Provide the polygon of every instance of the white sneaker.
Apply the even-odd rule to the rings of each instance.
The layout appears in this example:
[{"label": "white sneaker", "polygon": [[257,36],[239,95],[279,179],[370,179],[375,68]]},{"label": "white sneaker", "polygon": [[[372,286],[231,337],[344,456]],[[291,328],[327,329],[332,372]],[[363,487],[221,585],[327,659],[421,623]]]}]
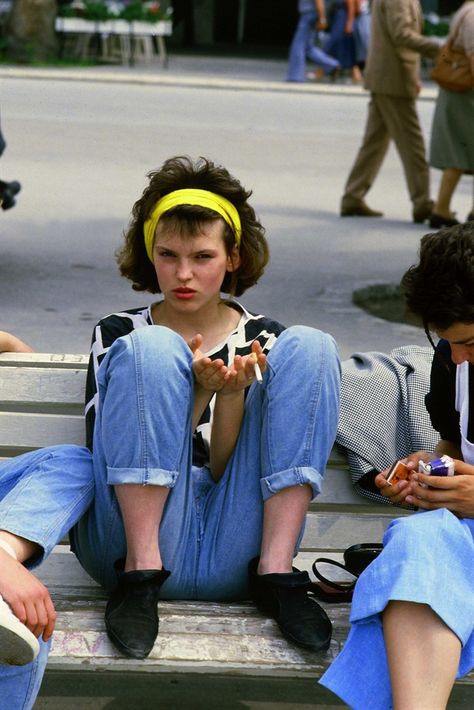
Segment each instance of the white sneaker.
[{"label": "white sneaker", "polygon": [[0,664],[11,665],[24,665],[33,661],[39,653],[40,646],[38,641],[34,635],[13,613],[9,605],[0,597]]}]

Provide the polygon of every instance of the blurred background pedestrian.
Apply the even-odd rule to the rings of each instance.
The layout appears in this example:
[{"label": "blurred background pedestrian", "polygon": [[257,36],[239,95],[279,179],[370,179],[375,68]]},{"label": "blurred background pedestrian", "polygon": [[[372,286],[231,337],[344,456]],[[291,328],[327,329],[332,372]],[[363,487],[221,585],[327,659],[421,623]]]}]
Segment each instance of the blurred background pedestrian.
[{"label": "blurred background pedestrian", "polygon": [[[455,92],[439,87],[432,127],[430,147],[430,166],[443,170],[437,197],[430,220],[430,227],[437,229],[446,226],[452,226],[459,223],[451,209],[451,201],[462,174],[474,174],[474,90]],[[474,86],[474,0],[466,0],[452,18],[449,39],[455,49],[462,49],[468,57]],[[474,189],[473,192],[473,204],[466,220],[474,220]]]},{"label": "blurred background pedestrian", "polygon": [[438,40],[422,35],[423,19],[421,6],[418,0],[373,0],[371,6],[371,37],[364,77],[364,85],[370,92],[367,121],[362,143],[346,183],[340,211],[341,216],[381,217],[382,213],[369,207],[364,198],[372,186],[385,157],[392,139],[402,162],[412,207],[413,222],[422,223],[430,218],[433,208],[433,202],[430,198],[429,168],[426,158],[424,141],[416,108],[416,98],[421,89],[420,72],[420,55],[434,58],[439,54],[440,45]]},{"label": "blurred background pedestrian", "polygon": [[[20,183],[16,181],[7,182],[0,180],[0,203],[3,210],[11,209],[16,203],[15,195],[20,191],[21,187]],[[0,125],[0,156],[2,155],[6,147],[6,142],[3,136]]]},{"label": "blurred background pedestrian", "polygon": [[322,78],[326,74],[334,77],[339,68],[339,62],[324,51],[317,44],[317,35],[319,31],[327,28],[324,0],[298,0],[299,20],[290,46],[289,55],[287,81],[304,82],[306,78],[306,59],[310,60],[321,69],[318,78]]},{"label": "blurred background pedestrian", "polygon": [[356,61],[356,48],[354,34],[354,23],[358,10],[358,0],[334,0],[331,6],[330,23],[330,32],[327,40],[323,47],[324,51],[338,60],[343,72],[349,72],[354,83],[360,83],[362,79],[361,71]]},{"label": "blurred background pedestrian", "polygon": [[370,36],[370,25],[371,21],[370,6],[369,0],[358,0],[357,5],[353,31],[354,32],[355,48],[355,56],[358,67],[363,70],[367,59]]}]

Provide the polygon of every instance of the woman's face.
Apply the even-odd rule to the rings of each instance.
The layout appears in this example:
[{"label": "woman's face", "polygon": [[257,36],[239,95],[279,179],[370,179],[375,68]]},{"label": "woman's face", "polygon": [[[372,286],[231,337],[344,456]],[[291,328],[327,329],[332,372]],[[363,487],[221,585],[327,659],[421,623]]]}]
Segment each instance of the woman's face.
[{"label": "woman's face", "polygon": [[456,322],[448,328],[444,330],[437,330],[436,332],[439,337],[448,341],[451,347],[451,358],[454,363],[458,365],[466,361],[474,365],[474,323],[466,323]]},{"label": "woman's face", "polygon": [[153,261],[159,285],[165,299],[169,305],[186,312],[194,312],[214,301],[220,300],[220,291],[226,272],[235,270],[241,264],[237,246],[228,256],[224,241],[224,223],[222,219],[202,223],[200,232],[193,236],[174,232],[166,222],[158,222],[153,252]]}]

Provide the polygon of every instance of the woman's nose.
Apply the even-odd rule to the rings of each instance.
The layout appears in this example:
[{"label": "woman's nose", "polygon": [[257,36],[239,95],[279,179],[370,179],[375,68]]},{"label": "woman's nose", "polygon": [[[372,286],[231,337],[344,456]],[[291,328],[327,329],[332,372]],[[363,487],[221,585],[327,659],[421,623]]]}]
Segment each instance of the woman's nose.
[{"label": "woman's nose", "polygon": [[183,260],[177,263],[177,275],[178,279],[183,281],[191,279],[192,273],[190,264],[187,260]]}]

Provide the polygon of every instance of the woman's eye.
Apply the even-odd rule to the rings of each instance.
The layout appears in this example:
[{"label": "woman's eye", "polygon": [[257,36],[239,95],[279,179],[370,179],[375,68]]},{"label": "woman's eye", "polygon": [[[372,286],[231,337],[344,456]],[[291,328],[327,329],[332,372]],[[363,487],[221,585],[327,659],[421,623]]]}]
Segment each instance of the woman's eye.
[{"label": "woman's eye", "polygon": [[200,260],[204,260],[213,258],[212,257],[212,255],[204,253],[205,254],[201,254],[197,255],[197,259]]}]

